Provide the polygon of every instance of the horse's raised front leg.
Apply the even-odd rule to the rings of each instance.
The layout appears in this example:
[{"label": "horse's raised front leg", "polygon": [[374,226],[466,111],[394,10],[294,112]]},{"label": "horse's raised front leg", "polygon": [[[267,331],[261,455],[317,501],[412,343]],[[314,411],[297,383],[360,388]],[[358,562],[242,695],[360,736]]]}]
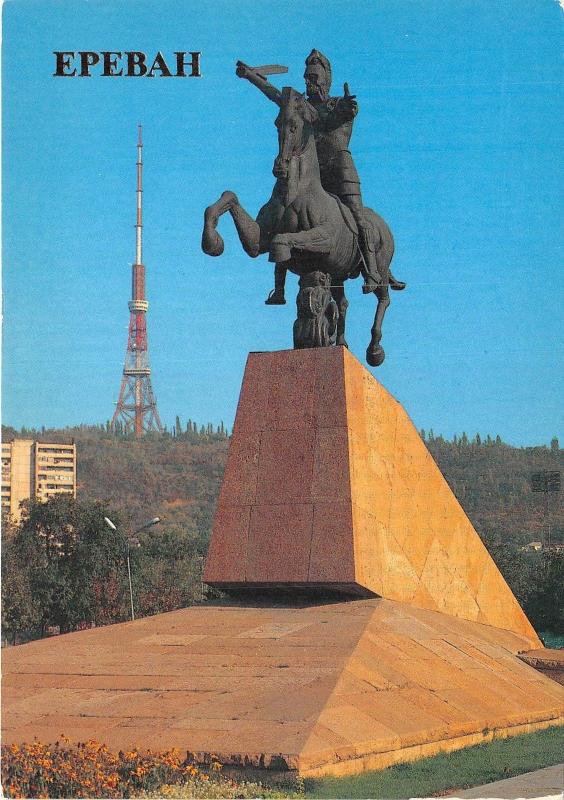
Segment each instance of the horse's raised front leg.
[{"label": "horse's raised front leg", "polygon": [[336,345],[344,346],[348,348],[348,345],[345,336],[346,312],[349,304],[345,294],[343,283],[339,283],[332,285],[331,290],[332,295],[337,305],[339,314],[337,322],[336,341]]},{"label": "horse's raised front leg", "polygon": [[382,286],[375,290],[378,301],[374,323],[371,329],[371,339],[366,352],[366,357],[367,363],[371,366],[376,367],[382,364],[385,358],[385,353],[380,344],[382,336],[382,324],[385,313],[390,303],[388,286]]},{"label": "horse's raised front leg", "polygon": [[260,226],[237,201],[237,204],[230,206],[229,211],[232,217],[244,250],[250,257],[255,258],[262,252],[264,252],[264,248],[261,244],[261,230]]},{"label": "horse's raised front leg", "polygon": [[205,253],[212,256],[218,256],[222,254],[224,249],[224,242],[217,230],[218,219],[229,210],[234,221],[243,247],[250,256],[254,257],[259,254],[260,236],[260,228],[256,221],[240,206],[237,196],[232,191],[225,191],[217,201],[205,210],[204,219],[204,227],[202,237],[202,248]]}]

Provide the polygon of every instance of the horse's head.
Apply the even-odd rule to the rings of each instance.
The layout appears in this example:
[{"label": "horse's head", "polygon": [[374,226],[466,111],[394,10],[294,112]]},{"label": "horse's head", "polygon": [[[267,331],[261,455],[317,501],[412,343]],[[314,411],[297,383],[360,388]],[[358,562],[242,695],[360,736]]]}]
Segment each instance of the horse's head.
[{"label": "horse's head", "polygon": [[289,87],[284,87],[280,104],[280,111],[275,121],[278,130],[279,152],[274,162],[273,173],[277,179],[288,179],[290,163],[292,158],[300,156],[304,151],[313,133],[313,124],[318,118],[317,111],[305,98],[302,94]]}]

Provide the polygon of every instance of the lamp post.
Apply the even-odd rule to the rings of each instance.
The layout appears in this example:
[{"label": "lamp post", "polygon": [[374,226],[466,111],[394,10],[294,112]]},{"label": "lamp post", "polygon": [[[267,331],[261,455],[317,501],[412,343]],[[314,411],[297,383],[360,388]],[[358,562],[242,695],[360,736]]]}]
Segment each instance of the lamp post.
[{"label": "lamp post", "polygon": [[[133,537],[138,533],[157,524],[161,521],[159,517],[155,517],[134,531],[131,535],[131,537],[127,537],[117,530],[117,526],[108,517],[104,517],[105,523],[113,530],[119,533],[123,540],[126,546],[126,556],[130,597],[131,619],[133,621],[135,620],[131,573],[130,558],[130,545],[134,541]],[[137,546],[139,546],[139,542],[137,540]]]},{"label": "lamp post", "polygon": [[560,492],[561,488],[561,475],[559,471],[550,471],[544,470],[531,475],[531,488],[533,492],[542,492],[545,496],[545,521],[548,531],[548,549],[551,550],[551,525],[549,513],[550,511],[550,504],[549,499],[550,493]]}]

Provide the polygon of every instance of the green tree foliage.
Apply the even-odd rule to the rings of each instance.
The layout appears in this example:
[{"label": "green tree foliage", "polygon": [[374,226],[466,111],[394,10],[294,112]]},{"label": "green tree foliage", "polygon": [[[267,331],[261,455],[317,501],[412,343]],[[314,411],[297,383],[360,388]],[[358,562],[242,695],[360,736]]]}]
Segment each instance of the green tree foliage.
[{"label": "green tree foliage", "polygon": [[[100,502],[78,501],[60,494],[43,503],[32,501],[25,504],[21,522],[3,543],[2,574],[2,620],[4,636],[11,642],[44,635],[48,627],[57,626],[62,633],[93,624],[102,625],[129,619],[130,607],[126,562],[127,538],[118,513],[108,511]],[[202,559],[196,556],[197,539],[183,530],[170,528],[156,534],[147,531],[140,534],[139,547],[131,547],[131,568],[136,616],[158,613],[185,606],[200,598]],[[103,519],[110,514],[118,530],[112,530]]]},{"label": "green tree foliage", "polygon": [[132,568],[136,611],[140,616],[144,616],[169,611],[192,604],[196,600],[201,599],[201,573],[203,560],[196,555],[196,547],[193,537],[181,530],[167,530],[163,533],[157,533],[156,528],[154,533],[147,532],[141,536],[140,547],[132,552]]},{"label": "green tree foliage", "polygon": [[39,598],[34,597],[27,572],[16,560],[4,554],[2,561],[2,625],[3,635],[13,644],[17,643],[18,635],[25,631],[33,631],[37,626],[41,611]]},{"label": "green tree foliage", "polygon": [[550,551],[542,554],[537,563],[537,567],[533,575],[532,585],[524,604],[525,611],[534,622],[538,630],[564,634],[564,559],[562,555]]},{"label": "green tree foliage", "polygon": [[[29,500],[24,507],[21,522],[11,537],[4,543],[2,565],[3,624],[13,637],[30,629],[43,634],[47,626],[58,626],[62,633],[71,630],[82,624],[94,622],[113,621],[123,618],[124,599],[123,572],[122,565],[124,552],[123,541],[103,523],[104,511],[100,504],[79,502],[65,495],[59,495],[44,503]],[[111,607],[108,603],[107,593],[112,584],[116,584],[115,601]],[[17,588],[16,595],[17,611],[14,607],[14,582]],[[96,590],[101,584],[105,587],[103,593]]]}]

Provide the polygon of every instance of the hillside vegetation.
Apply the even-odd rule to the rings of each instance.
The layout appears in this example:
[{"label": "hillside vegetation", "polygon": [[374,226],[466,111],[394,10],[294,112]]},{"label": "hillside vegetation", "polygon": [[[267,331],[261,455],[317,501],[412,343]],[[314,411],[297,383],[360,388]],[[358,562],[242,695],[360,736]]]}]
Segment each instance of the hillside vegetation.
[{"label": "hillside vegetation", "polygon": [[[181,553],[186,562],[183,574],[198,582],[202,556],[206,555],[213,516],[226,461],[229,439],[223,427],[197,426],[190,421],[183,429],[178,418],[173,432],[162,435],[149,435],[139,440],[111,433],[106,426],[83,426],[61,430],[3,429],[4,440],[16,437],[38,438],[47,441],[75,441],[77,445],[78,501],[87,504],[97,503],[118,519],[124,532],[132,531],[152,517],[160,516],[163,522],[144,537],[153,557],[146,570],[166,569],[165,560]],[[564,542],[564,522],[559,494],[546,495],[531,492],[531,473],[543,470],[558,471],[562,470],[563,454],[555,438],[550,446],[515,448],[489,436],[483,442],[478,435],[472,441],[464,434],[451,441],[422,430],[421,435],[452,489],[520,601],[539,630],[564,631],[563,609],[564,559],[560,553],[523,553],[519,547],[532,541],[547,542],[549,526],[552,543]],[[184,604],[197,595],[197,586],[192,586],[189,592],[179,593],[177,603]],[[156,600],[147,604],[147,611],[161,610]],[[155,583],[153,598],[160,594]]]},{"label": "hillside vegetation", "polygon": [[[75,441],[77,445],[78,499],[107,502],[133,525],[141,525],[147,518],[158,515],[165,519],[168,527],[190,532],[197,540],[200,553],[205,555],[214,510],[225,465],[229,440],[225,430],[188,423],[190,430],[182,430],[178,419],[173,434],[149,435],[140,440],[111,434],[105,427],[84,426],[59,430],[3,429],[4,439],[23,436],[51,441]],[[546,538],[549,522],[553,542],[564,542],[564,519],[559,495],[550,495],[548,515],[545,495],[531,492],[530,474],[541,470],[562,471],[564,454],[555,438],[549,446],[515,448],[491,437],[469,440],[465,434],[452,441],[421,431],[426,444],[454,493],[483,539],[489,543],[499,541],[516,545]]]}]

